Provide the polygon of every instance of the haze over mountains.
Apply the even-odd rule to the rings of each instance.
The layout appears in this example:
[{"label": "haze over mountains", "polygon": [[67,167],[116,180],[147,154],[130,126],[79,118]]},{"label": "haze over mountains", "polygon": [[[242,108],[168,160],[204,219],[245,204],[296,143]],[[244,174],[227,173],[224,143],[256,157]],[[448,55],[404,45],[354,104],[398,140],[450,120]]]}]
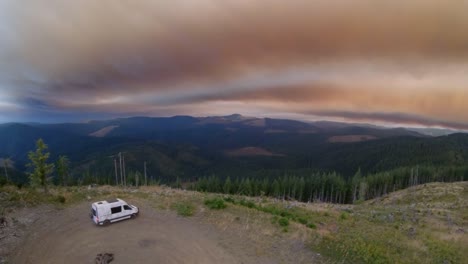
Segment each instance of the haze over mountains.
[{"label": "haze over mountains", "polygon": [[111,177],[114,172],[113,156],[120,152],[124,152],[128,172],[143,172],[143,163],[147,161],[149,174],[155,179],[171,181],[177,178],[192,180],[198,177],[214,174],[223,176],[255,176],[261,174],[279,174],[289,171],[319,170],[334,171],[350,176],[359,168],[366,172],[388,170],[402,166],[431,165],[447,166],[452,165],[461,166],[468,160],[468,134],[455,134],[439,137],[432,137],[405,128],[386,128],[369,125],[350,124],[330,122],[307,123],[293,120],[247,117],[236,114],[228,116],[198,117],[185,116],[163,117],[133,117],[83,123],[45,124],[32,124],[10,123],[0,125],[0,157],[13,161],[19,178],[24,177],[20,172],[26,171],[27,152],[34,149],[35,140],[42,137],[50,148],[52,162],[60,155],[67,155],[72,162],[73,171],[76,177],[85,174]]},{"label": "haze over mountains", "polygon": [[240,111],[246,115],[308,120],[326,120],[412,126],[437,126],[468,130],[467,60],[468,56],[468,6],[466,1],[450,0],[377,1],[373,0],[339,1],[318,0],[222,1],[194,0],[152,1],[148,0],[118,1],[78,1],[36,0],[32,3],[13,0],[2,0],[0,7],[0,122],[61,122],[110,118],[125,116],[224,115]]}]

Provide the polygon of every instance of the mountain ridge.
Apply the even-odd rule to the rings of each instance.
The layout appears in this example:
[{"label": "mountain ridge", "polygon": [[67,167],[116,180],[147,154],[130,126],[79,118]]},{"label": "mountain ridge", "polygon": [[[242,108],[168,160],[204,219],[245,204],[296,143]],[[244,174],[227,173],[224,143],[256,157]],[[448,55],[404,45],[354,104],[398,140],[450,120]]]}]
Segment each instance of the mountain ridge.
[{"label": "mountain ridge", "polygon": [[[365,172],[392,169],[399,166],[428,165],[459,165],[468,160],[468,134],[456,134],[440,137],[432,137],[402,128],[390,128],[340,123],[311,123],[294,120],[282,119],[247,117],[237,114],[226,116],[196,117],[191,116],[118,118],[109,120],[91,121],[86,123],[40,124],[29,124],[13,123],[0,125],[0,158],[11,158],[19,171],[25,171],[28,151],[35,149],[35,141],[41,137],[50,146],[51,161],[55,161],[59,155],[68,155],[78,176],[86,174],[113,175],[113,160],[108,157],[120,152],[127,152],[126,159],[129,171],[142,171],[142,163],[148,160],[148,169],[155,177],[164,179],[189,178],[213,174],[224,176],[235,174],[241,176],[256,175],[265,171],[273,171],[279,175],[281,171],[310,170],[336,171],[350,177],[359,167]],[[241,150],[241,155],[227,155],[236,150]],[[261,155],[245,155],[254,152]],[[271,153],[282,155],[265,155]]]}]

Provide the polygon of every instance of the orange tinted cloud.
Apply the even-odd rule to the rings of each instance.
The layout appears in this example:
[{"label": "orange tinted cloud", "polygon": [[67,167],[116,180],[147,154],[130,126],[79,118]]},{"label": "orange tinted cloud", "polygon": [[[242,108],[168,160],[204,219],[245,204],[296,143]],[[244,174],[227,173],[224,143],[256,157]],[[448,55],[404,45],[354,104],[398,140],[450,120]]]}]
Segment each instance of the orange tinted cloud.
[{"label": "orange tinted cloud", "polygon": [[[63,1],[53,0],[32,0],[27,2],[4,0],[0,4],[0,94],[5,93],[24,108],[32,107],[29,99],[43,102],[53,111],[91,111],[125,114],[180,114],[182,108],[201,114],[222,113],[219,102],[242,104],[246,107],[235,112],[297,114],[325,111],[367,113],[384,113],[380,118],[385,119],[385,113],[399,113],[418,118],[430,125],[430,120],[468,124],[466,101],[468,80],[468,7],[466,1],[450,0],[377,1],[373,0],[293,0],[289,1],[197,0],[154,1],[146,0],[120,1],[102,0]],[[342,115],[352,121],[352,115]]]}]

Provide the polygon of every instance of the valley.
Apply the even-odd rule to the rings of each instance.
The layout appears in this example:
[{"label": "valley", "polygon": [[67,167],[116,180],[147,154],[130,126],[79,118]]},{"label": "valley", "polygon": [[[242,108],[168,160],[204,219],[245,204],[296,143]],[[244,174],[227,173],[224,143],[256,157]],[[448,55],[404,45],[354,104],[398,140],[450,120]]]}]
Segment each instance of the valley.
[{"label": "valley", "polygon": [[346,179],[352,177],[359,169],[366,175],[402,168],[415,167],[450,167],[464,169],[468,163],[468,136],[464,134],[454,134],[446,136],[432,137],[401,128],[388,128],[351,124],[322,122],[310,123],[288,120],[248,117],[237,115],[220,117],[199,117],[179,116],[164,118],[137,117],[69,124],[20,124],[14,123],[0,125],[0,157],[7,158],[15,164],[14,168],[7,168],[15,181],[27,183],[27,152],[33,150],[37,139],[42,138],[49,147],[52,162],[62,154],[70,158],[73,183],[92,183],[91,178],[100,183],[113,184],[115,171],[113,158],[120,152],[125,152],[126,166],[128,174],[143,173],[143,165],[146,161],[149,177],[155,182],[172,183],[178,179],[189,182],[201,177],[216,175],[221,178],[232,177],[267,177],[271,178],[288,174],[299,176],[320,172],[336,172]]}]

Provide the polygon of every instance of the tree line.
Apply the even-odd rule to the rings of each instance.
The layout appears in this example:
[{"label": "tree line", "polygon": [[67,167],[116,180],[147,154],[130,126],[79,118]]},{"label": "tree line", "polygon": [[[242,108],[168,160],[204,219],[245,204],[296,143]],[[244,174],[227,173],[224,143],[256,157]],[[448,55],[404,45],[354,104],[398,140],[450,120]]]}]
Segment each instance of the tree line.
[{"label": "tree line", "polygon": [[380,197],[389,193],[417,185],[433,182],[445,182],[464,181],[468,180],[468,167],[460,167],[456,168],[448,167],[417,166],[400,168],[389,171],[365,175],[364,176],[359,168],[354,176],[348,179],[335,172],[318,172],[312,173],[307,177],[288,174],[274,179],[268,178],[243,178],[237,177],[233,180],[230,176],[222,179],[214,175],[202,178],[190,185],[190,189],[203,192],[210,192],[228,194],[234,194],[252,196],[268,196],[285,200],[295,200],[303,202],[309,202],[352,203]]},{"label": "tree line", "polygon": [[[28,157],[30,161],[27,165],[28,170],[26,174],[28,175],[30,185],[36,187],[42,187],[46,193],[50,184],[55,184],[64,186],[71,185],[94,184],[113,184],[118,185],[117,176],[114,180],[108,177],[102,177],[97,174],[91,174],[89,170],[85,171],[80,177],[72,177],[70,170],[70,161],[67,156],[60,155],[54,163],[49,163],[50,153],[48,151],[48,147],[42,139],[38,139],[36,142],[36,150],[28,152]],[[147,184],[147,180],[139,171],[130,171],[128,176],[125,180],[125,184],[134,185],[139,186],[137,185]],[[6,163],[4,164],[5,177],[1,178],[0,184],[5,183],[12,182],[14,181],[8,178]],[[115,171],[115,175],[117,175],[117,171]]]},{"label": "tree line", "polygon": [[[468,166],[456,167],[414,166],[416,167],[405,167],[383,172],[363,174],[359,168],[352,178],[347,178],[335,172],[306,171],[298,172],[287,172],[282,175],[278,173],[261,175],[238,177],[221,177],[214,175],[183,182],[179,177],[169,183],[174,188],[186,188],[197,191],[252,196],[267,196],[285,200],[294,200],[305,202],[353,203],[383,196],[391,192],[417,185],[432,182],[445,182],[464,181],[468,180]],[[36,150],[28,152],[29,162],[29,183],[33,186],[41,186],[47,193],[47,186],[52,183],[60,185],[103,184],[114,185],[119,183],[111,177],[101,177],[98,173],[91,174],[88,169],[80,178],[72,178],[70,172],[70,160],[65,156],[59,156],[55,163],[49,163],[50,154],[47,146],[41,138],[36,143]],[[139,171],[129,171],[126,184],[133,186],[152,184],[161,184],[151,178],[147,180]]]}]

